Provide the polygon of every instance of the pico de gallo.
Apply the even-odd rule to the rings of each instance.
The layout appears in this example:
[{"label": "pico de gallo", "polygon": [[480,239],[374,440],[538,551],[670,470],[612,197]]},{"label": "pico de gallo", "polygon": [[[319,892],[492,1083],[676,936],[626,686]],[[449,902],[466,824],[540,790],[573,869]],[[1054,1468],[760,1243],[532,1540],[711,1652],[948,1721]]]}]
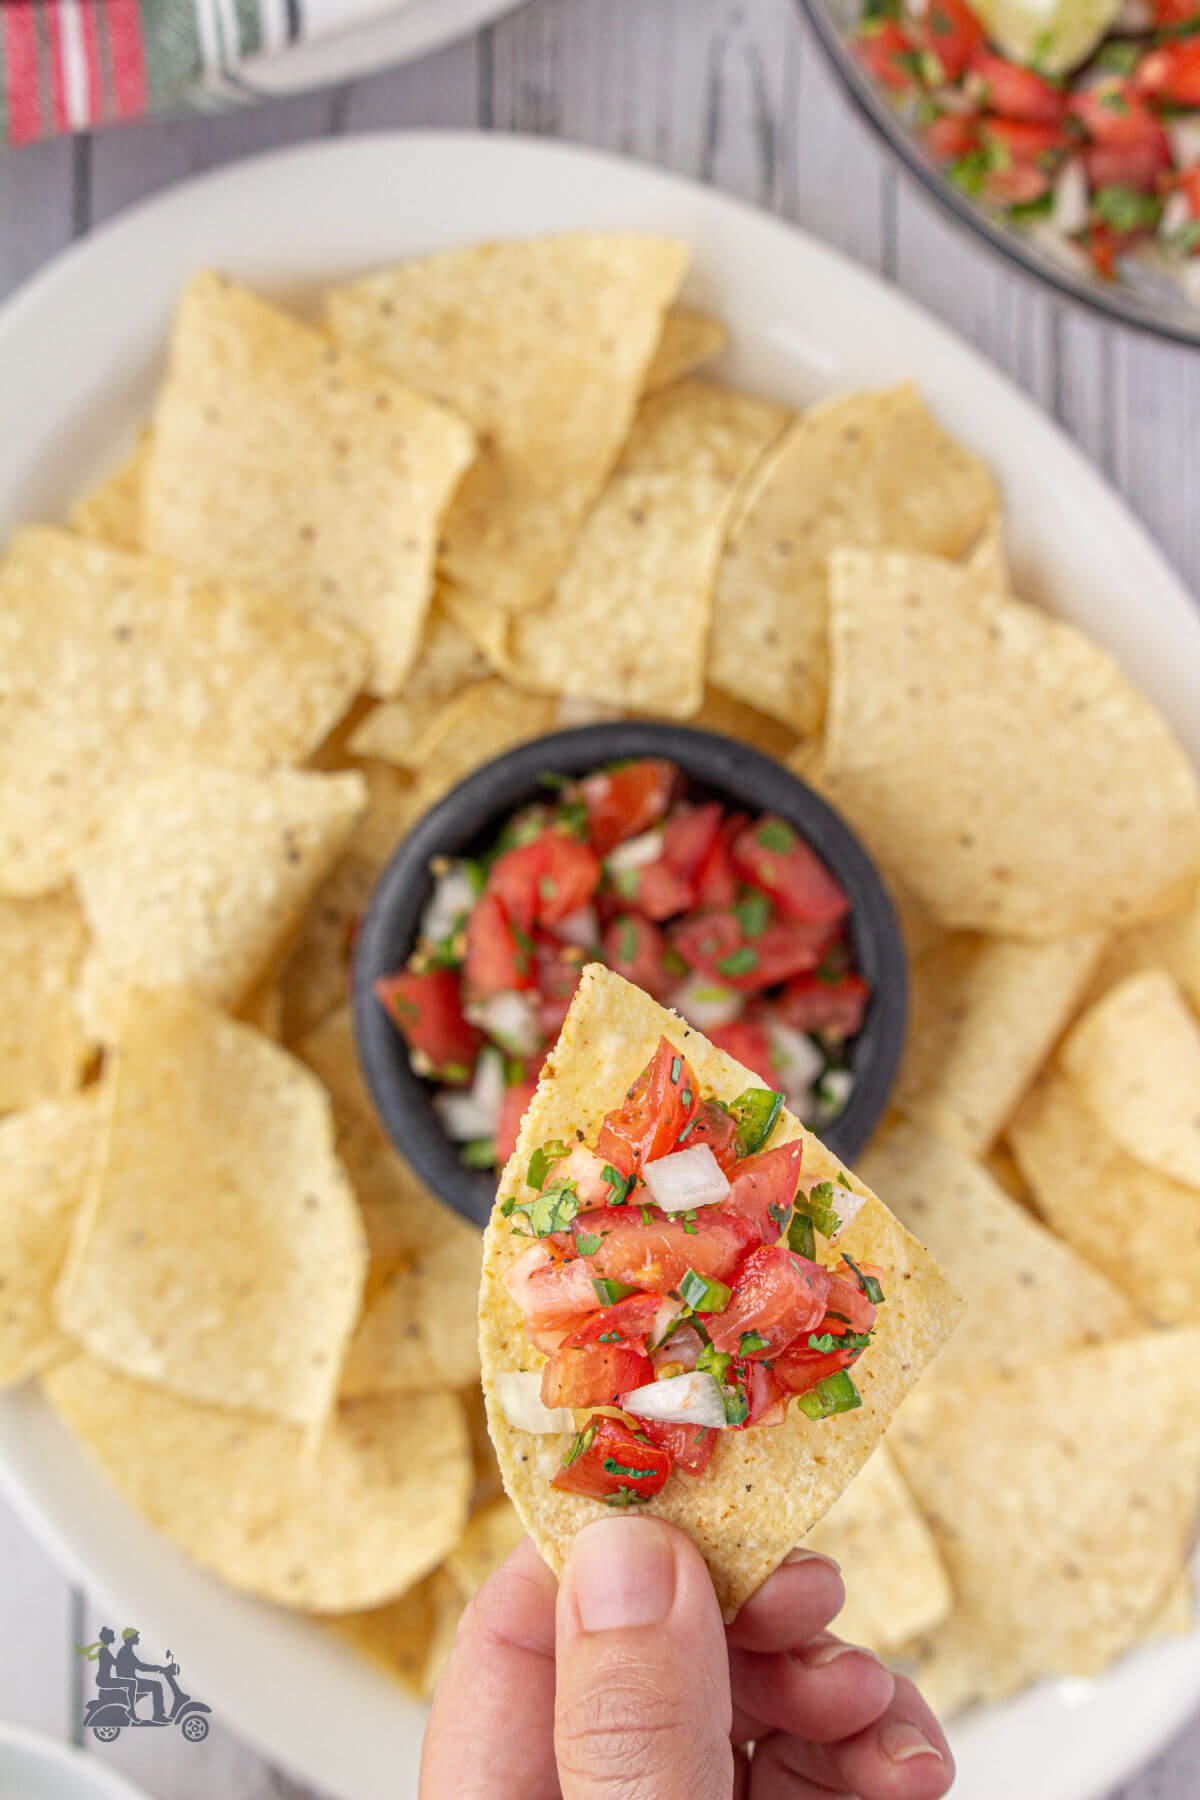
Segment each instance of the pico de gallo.
[{"label": "pico de gallo", "polygon": [[808,1126],[824,1127],[842,1110],[852,1090],[851,1043],[863,1024],[870,989],[857,968],[849,930],[850,898],[805,840],[777,815],[753,816],[689,794],[678,768],[668,760],[646,759],[606,767],[575,781],[544,775],[547,798],[511,816],[484,856],[435,862],[434,889],[406,967],[377,981],[377,996],[406,1040],[414,1069],[438,1088],[434,1106],[467,1166],[487,1169],[507,1161],[547,1049],[556,1040],[586,963],[599,960],[674,1010],[786,1097],[790,1107]]},{"label": "pico de gallo", "polygon": [[829,1418],[862,1405],[850,1370],[871,1341],[883,1293],[881,1273],[845,1257],[833,1270],[815,1260],[815,1236],[836,1237],[864,1203],[845,1176],[804,1186],[802,1139],[767,1147],[784,1101],[779,1091],[751,1087],[727,1105],[703,1092],[685,1054],[664,1037],[643,1071],[588,1144],[583,1133],[536,1148],[523,1187],[500,1203],[512,1231],[531,1240],[507,1270],[506,1285],[532,1344],[548,1356],[540,1371],[501,1373],[496,1395],[510,1423],[526,1431],[573,1433],[551,1485],[619,1507],[636,1507],[660,1493],[673,1471],[703,1477],[720,1433],[779,1425],[791,1398],[812,1421]]},{"label": "pico de gallo", "polygon": [[964,0],[866,0],[854,43],[861,62],[893,100],[951,182],[1014,225],[1033,230],[1048,248],[1109,280],[1122,279],[1200,304],[1200,0],[1124,0],[1112,30],[1080,41],[1074,67],[1051,74],[1053,36],[1026,61],[1007,54]]}]

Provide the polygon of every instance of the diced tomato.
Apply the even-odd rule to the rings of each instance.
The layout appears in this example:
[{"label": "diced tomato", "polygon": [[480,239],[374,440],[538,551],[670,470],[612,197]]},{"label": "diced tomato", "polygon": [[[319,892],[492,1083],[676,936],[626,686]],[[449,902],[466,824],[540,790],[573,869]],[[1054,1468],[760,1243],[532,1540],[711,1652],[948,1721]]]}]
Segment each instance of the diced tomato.
[{"label": "diced tomato", "polygon": [[913,26],[913,33],[922,52],[930,85],[957,81],[984,41],[983,27],[963,0],[931,0],[926,14]]},{"label": "diced tomato", "polygon": [[597,1152],[626,1176],[640,1171],[644,1164],[669,1153],[700,1103],[699,1085],[690,1066],[666,1039],[661,1037],[654,1057],[630,1089],[622,1106],[607,1115],[597,1137]]},{"label": "diced tomato", "polygon": [[567,1466],[559,1469],[550,1484],[557,1489],[607,1501],[617,1501],[623,1498],[649,1499],[662,1490],[671,1471],[672,1458],[665,1448],[635,1436],[617,1421],[602,1416],[588,1428],[586,1448]]},{"label": "diced tomato", "polygon": [[729,1175],[738,1163],[737,1123],[729,1113],[713,1102],[705,1100],[701,1104],[685,1139],[686,1148],[705,1143],[709,1147],[722,1170]]},{"label": "diced tomato", "polygon": [[695,1221],[665,1216],[649,1207],[646,1221],[638,1205],[582,1212],[575,1221],[576,1234],[602,1235],[600,1245],[589,1258],[590,1273],[660,1295],[675,1291],[689,1268],[704,1277],[727,1281],[747,1249],[756,1242],[757,1234],[747,1221],[713,1206],[697,1209]]},{"label": "diced tomato", "polygon": [[1092,144],[1084,148],[1083,160],[1090,187],[1093,191],[1115,185],[1134,189],[1140,192],[1152,192],[1160,176],[1170,165],[1170,149],[1165,133],[1157,129],[1141,138],[1122,145]]},{"label": "diced tomato", "polygon": [[982,121],[983,135],[1014,164],[1032,164],[1045,171],[1052,171],[1057,156],[1068,146],[1069,140],[1064,125],[1025,121],[989,114]]},{"label": "diced tomato", "polygon": [[836,982],[826,982],[810,971],[791,978],[777,1002],[780,1020],[801,1032],[822,1034],[832,1039],[841,1040],[853,1036],[861,1029],[870,995],[870,986],[859,974],[844,974]]},{"label": "diced tomato", "polygon": [[522,1119],[537,1086],[536,1078],[531,1078],[507,1088],[501,1109],[495,1135],[496,1162],[500,1165],[505,1164],[515,1148]]},{"label": "diced tomato", "polygon": [[555,939],[539,938],[536,942],[536,983],[538,990],[538,1023],[547,1040],[556,1037],[561,1029],[582,975],[583,963],[578,954]]},{"label": "diced tomato", "polygon": [[1092,144],[1125,149],[1150,143],[1161,145],[1167,143],[1160,123],[1130,80],[1115,75],[1076,90],[1070,97],[1069,108],[1071,114],[1083,127]]},{"label": "diced tomato", "polygon": [[939,162],[955,162],[975,148],[978,141],[978,125],[974,117],[946,114],[931,122],[925,129],[924,141],[929,154]]},{"label": "diced tomato", "polygon": [[765,1244],[775,1244],[788,1223],[799,1180],[803,1153],[803,1139],[785,1143],[741,1160],[732,1176],[730,1193],[721,1203],[721,1211],[744,1218],[754,1227],[760,1241]]},{"label": "diced tomato", "polygon": [[594,850],[574,836],[554,827],[543,832],[531,842],[507,851],[495,861],[488,877],[487,892],[500,899],[509,920],[528,935],[538,922],[552,926],[587,904],[599,883],[602,868]]},{"label": "diced tomato", "polygon": [[492,866],[487,879],[487,892],[500,902],[508,920],[528,935],[533,929],[538,910],[538,884],[543,864],[542,842],[544,833],[531,842],[520,845],[503,853]]},{"label": "diced tomato", "polygon": [[[828,1313],[840,1315],[850,1330],[861,1333],[873,1329],[876,1317],[876,1308],[863,1291],[858,1279],[846,1264],[841,1264],[838,1272],[830,1275],[827,1300]],[[839,1321],[834,1321],[829,1328],[836,1331]]]},{"label": "diced tomato", "polygon": [[1180,173],[1179,186],[1186,198],[1193,218],[1200,218],[1200,164]]},{"label": "diced tomato", "polygon": [[405,970],[376,980],[375,995],[405,1038],[411,1050],[426,1058],[441,1080],[457,1084],[469,1083],[483,1035],[464,1017],[459,977],[455,970],[437,969],[420,974]]},{"label": "diced tomato", "polygon": [[[719,1351],[739,1352],[748,1357],[774,1357],[803,1332],[815,1330],[824,1316],[829,1278],[827,1270],[783,1247],[761,1245],[750,1252],[736,1273],[732,1298],[725,1310],[705,1318],[712,1342]],[[741,1348],[741,1338],[751,1332],[766,1341],[751,1353]]]},{"label": "diced tomato", "polygon": [[758,992],[805,970],[815,968],[840,934],[839,923],[809,924],[788,918],[774,917],[756,937],[746,939],[735,911],[704,913],[680,921],[671,931],[672,942],[682,957],[698,973],[743,992]]},{"label": "diced tomato", "polygon": [[639,1428],[651,1442],[668,1452],[675,1467],[692,1476],[704,1475],[711,1458],[718,1434],[714,1429],[652,1420],[643,1420]]},{"label": "diced tomato", "polygon": [[985,197],[998,205],[1008,206],[1027,205],[1042,198],[1050,189],[1053,179],[1052,172],[1034,162],[1010,161],[1005,166],[990,168],[984,177],[983,190]]},{"label": "diced tomato", "polygon": [[982,108],[1009,119],[1044,125],[1060,125],[1067,115],[1067,96],[1063,89],[1052,84],[1034,70],[1009,61],[981,44],[972,53],[967,86],[970,93]]},{"label": "diced tomato", "polygon": [[665,814],[679,774],[672,762],[657,759],[648,759],[587,776],[578,786],[587,810],[589,836],[596,853],[602,858],[618,844],[649,829]]},{"label": "diced tomato", "polygon": [[851,1366],[861,1352],[856,1349],[839,1350],[827,1355],[810,1349],[805,1336],[774,1359],[772,1371],[779,1385],[789,1394],[795,1395],[810,1391],[818,1382]]},{"label": "diced tomato", "polygon": [[465,990],[471,998],[482,999],[499,992],[530,989],[537,982],[533,956],[517,936],[498,896],[485,892],[476,903],[469,916],[466,929]]},{"label": "diced tomato", "polygon": [[870,74],[885,87],[894,92],[907,92],[915,86],[914,61],[916,45],[896,20],[871,21],[854,42],[855,52]]},{"label": "diced tomato", "polygon": [[750,882],[767,893],[790,918],[809,924],[826,924],[843,919],[850,910],[850,898],[814,850],[784,820],[769,815],[742,829],[733,845],[734,860]]},{"label": "diced tomato", "polygon": [[599,1309],[603,1303],[594,1286],[592,1266],[582,1257],[565,1257],[561,1249],[545,1240],[539,1240],[530,1246],[506,1272],[505,1285],[515,1304],[533,1328],[552,1328],[570,1322],[573,1329],[583,1314]]},{"label": "diced tomato", "polygon": [[722,809],[719,801],[700,805],[679,804],[668,815],[664,831],[663,855],[668,864],[693,885],[721,833]]},{"label": "diced tomato", "polygon": [[1196,0],[1153,0],[1153,14],[1155,22],[1158,26],[1163,27],[1193,23],[1200,15],[1200,6]]},{"label": "diced tomato", "polygon": [[602,942],[602,959],[607,966],[655,998],[663,998],[671,981],[663,966],[664,938],[657,926],[647,918],[631,913],[622,913],[612,920],[605,930]]},{"label": "diced tomato", "polygon": [[738,1020],[727,1025],[712,1028],[708,1034],[711,1042],[750,1070],[762,1080],[769,1082],[771,1054],[770,1041],[762,1024],[747,1020]]},{"label": "diced tomato", "polygon": [[1200,38],[1188,37],[1154,47],[1143,59],[1134,74],[1134,83],[1139,92],[1175,106],[1200,107]]},{"label": "diced tomato", "polygon": [[626,1342],[592,1342],[578,1346],[570,1340],[552,1354],[542,1369],[541,1398],[546,1407],[582,1408],[617,1404],[618,1396],[653,1380],[653,1367],[645,1352]]},{"label": "diced tomato", "polygon": [[780,1383],[776,1380],[772,1369],[759,1360],[737,1359],[729,1366],[727,1381],[743,1393],[748,1403],[748,1414],[735,1429],[772,1425],[782,1422],[787,1395]]},{"label": "diced tomato", "polygon": [[705,908],[722,908],[731,906],[737,897],[739,877],[732,856],[732,842],[746,823],[745,815],[737,814],[725,820],[705,859],[696,872],[694,905]]},{"label": "diced tomato", "polygon": [[573,1182],[581,1204],[581,1209],[607,1205],[613,1191],[604,1174],[606,1159],[583,1145],[575,1144],[567,1156],[556,1160],[547,1174],[546,1185],[566,1181]]},{"label": "diced tomato", "polygon": [[1117,259],[1126,242],[1107,227],[1097,222],[1089,226],[1085,241],[1087,250],[1094,267],[1103,279],[1113,281],[1117,278]]},{"label": "diced tomato", "polygon": [[605,1340],[623,1342],[643,1350],[652,1334],[662,1302],[656,1293],[635,1293],[590,1315],[570,1333],[565,1342],[568,1347],[580,1347]]}]

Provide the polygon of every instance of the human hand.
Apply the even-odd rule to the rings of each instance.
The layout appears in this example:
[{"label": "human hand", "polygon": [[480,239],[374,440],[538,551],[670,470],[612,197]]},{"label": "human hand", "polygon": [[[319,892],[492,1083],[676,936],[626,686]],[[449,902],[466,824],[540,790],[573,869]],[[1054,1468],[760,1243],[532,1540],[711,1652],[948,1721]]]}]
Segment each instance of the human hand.
[{"label": "human hand", "polygon": [[832,1562],[796,1551],[724,1628],[706,1565],[686,1535],[650,1517],[597,1520],[575,1538],[558,1585],[526,1539],[479,1592],[466,1611],[433,1704],[422,1762],[419,1800],[939,1800],[951,1786],[955,1770],[943,1733],[912,1683],[824,1630],[844,1602],[842,1579]]}]

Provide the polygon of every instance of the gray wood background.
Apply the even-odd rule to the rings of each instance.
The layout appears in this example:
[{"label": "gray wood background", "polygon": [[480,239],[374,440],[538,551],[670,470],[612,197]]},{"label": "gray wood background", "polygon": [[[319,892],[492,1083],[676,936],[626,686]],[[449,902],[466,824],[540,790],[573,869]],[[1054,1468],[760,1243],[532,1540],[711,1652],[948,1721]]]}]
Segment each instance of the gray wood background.
[{"label": "gray wood background", "polygon": [[[28,148],[0,156],[0,296],[20,284],[60,248],[133,202],[190,174],[269,148],[330,134],[395,127],[474,127],[531,132],[583,142],[696,177],[803,224],[900,286],[977,345],[1061,422],[1129,500],[1194,591],[1200,591],[1200,352],[1168,347],[1104,324],[1042,293],[961,238],[889,164],[841,98],[790,0],[531,0],[503,21],[417,63],[320,93],[274,102],[252,112],[197,118]],[[66,1739],[78,1734],[80,1665],[70,1646],[93,1637],[99,1619],[0,1502],[0,1665],[5,1716]],[[310,1794],[234,1739],[218,1722],[204,1747],[184,1746],[174,1734],[128,1735],[100,1752],[160,1800],[301,1800]],[[1194,1800],[1200,1792],[1200,1714],[1188,1732],[1149,1769],[1110,1800]]]}]

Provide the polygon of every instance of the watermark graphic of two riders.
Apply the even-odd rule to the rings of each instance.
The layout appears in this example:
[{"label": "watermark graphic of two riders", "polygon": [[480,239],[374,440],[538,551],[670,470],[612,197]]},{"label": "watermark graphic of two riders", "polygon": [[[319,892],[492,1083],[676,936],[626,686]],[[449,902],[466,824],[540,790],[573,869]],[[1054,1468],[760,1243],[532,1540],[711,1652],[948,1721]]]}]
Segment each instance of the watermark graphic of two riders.
[{"label": "watermark graphic of two riders", "polygon": [[87,1705],[83,1723],[101,1743],[114,1741],[123,1729],[178,1727],[187,1741],[198,1744],[208,1736],[210,1707],[185,1693],[176,1680],[181,1670],[168,1647],[163,1664],[147,1663],[138,1656],[139,1632],[132,1625],[122,1630],[120,1648],[114,1650],[116,1632],[108,1625],[100,1628],[96,1643],[77,1646],[77,1653],[94,1665],[96,1692]]}]

